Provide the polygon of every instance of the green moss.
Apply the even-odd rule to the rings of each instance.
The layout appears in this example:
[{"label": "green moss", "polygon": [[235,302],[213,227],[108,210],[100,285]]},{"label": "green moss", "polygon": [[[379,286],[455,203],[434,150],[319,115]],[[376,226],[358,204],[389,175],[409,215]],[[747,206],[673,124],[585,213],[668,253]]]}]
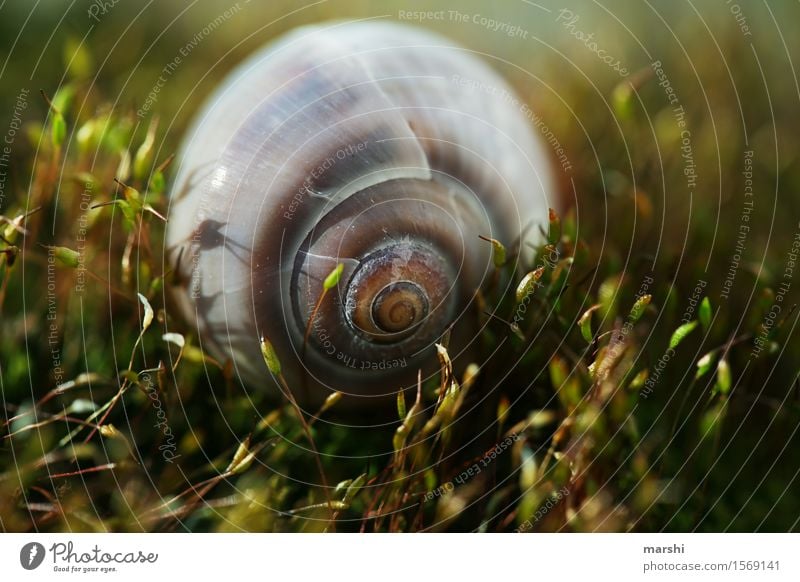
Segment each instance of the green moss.
[{"label": "green moss", "polygon": [[[424,529],[511,531],[790,529],[800,511],[800,500],[788,494],[798,462],[796,370],[784,363],[799,358],[792,293],[769,331],[762,327],[776,301],[800,204],[793,195],[800,185],[797,165],[784,165],[777,176],[768,159],[754,165],[753,174],[764,196],[780,186],[780,213],[766,201],[753,212],[748,247],[731,294],[721,297],[740,218],[741,133],[727,97],[711,93],[714,107],[727,113],[710,120],[703,100],[691,98],[692,71],[670,70],[692,130],[695,163],[707,180],[690,197],[674,119],[656,79],[644,75],[634,94],[615,80],[601,79],[599,95],[576,77],[554,74],[555,94],[537,93],[537,107],[569,152],[578,204],[552,217],[547,247],[537,249],[536,258],[558,257],[513,271],[513,241],[493,241],[500,284],[483,290],[484,310],[495,314],[480,339],[482,367],[475,378],[449,378],[438,406],[437,382],[423,388],[420,406],[409,393],[397,420],[380,429],[356,429],[320,422],[304,427],[292,406],[269,401],[257,390],[244,394],[226,367],[201,353],[198,340],[164,300],[173,277],[163,267],[161,252],[172,158],[189,114],[177,98],[156,102],[146,123],[135,114],[142,92],[125,93],[124,103],[115,105],[90,80],[100,57],[68,40],[68,82],[52,94],[52,107],[31,93],[24,134],[19,135],[0,223],[0,375],[6,418],[1,424],[0,487],[0,522],[6,530],[229,531],[413,531]],[[741,95],[747,97],[746,124],[756,130],[753,149],[769,130],[768,105],[756,69],[745,64],[733,71]],[[709,283],[690,321],[683,320],[698,279]],[[332,504],[320,483],[316,456],[305,449],[308,433],[317,445]],[[784,136],[778,142],[778,157],[794,159],[796,143]],[[721,85],[711,62],[696,61],[699,75]],[[789,120],[788,99],[777,95],[776,115]],[[617,112],[599,115],[602,99],[611,100]],[[116,86],[118,74],[104,71],[104,87]],[[334,402],[321,418],[343,419]],[[529,307],[516,319],[518,303],[530,293]],[[202,75],[189,67],[184,83]],[[523,92],[531,80],[515,79]]]}]

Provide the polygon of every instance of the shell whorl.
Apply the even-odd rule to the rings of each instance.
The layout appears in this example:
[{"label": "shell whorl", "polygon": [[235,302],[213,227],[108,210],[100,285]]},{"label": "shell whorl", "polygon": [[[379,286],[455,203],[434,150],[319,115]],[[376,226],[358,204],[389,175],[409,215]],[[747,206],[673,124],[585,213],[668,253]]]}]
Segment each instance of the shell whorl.
[{"label": "shell whorl", "polygon": [[[321,401],[333,389],[362,396],[384,396],[415,382],[417,369],[436,355],[433,345],[452,323],[456,354],[474,338],[476,316],[467,308],[475,291],[492,270],[489,246],[477,238],[479,234],[512,242],[526,228],[546,223],[551,181],[547,159],[506,83],[480,58],[436,35],[399,24],[375,21],[303,27],[251,57],[237,69],[209,101],[187,136],[174,188],[167,239],[169,260],[179,261],[186,285],[176,296],[185,315],[196,322],[205,347],[221,359],[232,358],[236,371],[250,384],[272,386],[260,354],[258,338],[263,334],[273,343],[291,381],[303,377],[308,394],[299,394],[301,401]],[[339,283],[308,323],[326,276],[340,263],[345,266]],[[312,331],[304,348],[306,328]]]}]

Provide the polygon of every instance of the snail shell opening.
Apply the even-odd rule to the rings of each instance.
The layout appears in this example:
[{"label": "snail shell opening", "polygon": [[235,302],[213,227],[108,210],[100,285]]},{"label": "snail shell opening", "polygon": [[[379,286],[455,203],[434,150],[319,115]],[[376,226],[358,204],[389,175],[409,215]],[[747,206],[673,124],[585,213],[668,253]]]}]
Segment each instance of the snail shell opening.
[{"label": "snail shell opening", "polygon": [[[429,374],[437,369],[435,344],[450,329],[450,352],[456,366],[469,364],[480,320],[472,305],[475,293],[493,272],[491,248],[479,234],[513,244],[526,231],[535,243],[541,226],[547,224],[548,194],[553,192],[550,164],[511,88],[478,56],[435,34],[391,22],[334,23],[301,28],[252,56],[226,80],[200,113],[183,146],[171,201],[166,254],[185,282],[174,294],[184,316],[195,323],[202,346],[222,361],[230,360],[246,385],[278,391],[261,357],[259,339],[266,336],[274,346],[289,385],[302,405],[317,405],[335,389],[351,396],[341,401],[346,407],[377,406],[399,390],[415,384],[419,368]],[[338,283],[326,293],[325,280],[341,264]]]}]

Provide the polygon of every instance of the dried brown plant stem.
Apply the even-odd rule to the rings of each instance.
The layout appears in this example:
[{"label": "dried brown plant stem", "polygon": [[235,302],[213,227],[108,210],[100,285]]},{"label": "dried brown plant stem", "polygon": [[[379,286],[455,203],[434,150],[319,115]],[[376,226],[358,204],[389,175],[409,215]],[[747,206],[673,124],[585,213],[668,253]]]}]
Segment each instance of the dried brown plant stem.
[{"label": "dried brown plant stem", "polygon": [[303,414],[302,410],[299,406],[282,372],[278,372],[277,376],[283,391],[298,418],[307,440],[312,450],[316,465],[321,479],[326,501],[331,517],[331,527],[335,532],[335,525],[334,521],[336,512],[332,504],[332,500],[326,475],[322,464],[320,455],[311,431],[310,427]]}]

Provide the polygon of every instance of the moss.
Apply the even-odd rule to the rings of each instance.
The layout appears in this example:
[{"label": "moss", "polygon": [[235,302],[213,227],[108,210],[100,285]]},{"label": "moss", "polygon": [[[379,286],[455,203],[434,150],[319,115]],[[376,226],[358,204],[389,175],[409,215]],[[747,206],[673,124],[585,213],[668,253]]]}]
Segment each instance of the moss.
[{"label": "moss", "polygon": [[[656,75],[643,65],[636,88],[605,78],[599,94],[576,78],[556,76],[556,94],[539,93],[537,107],[570,156],[569,186],[578,202],[552,219],[548,242],[526,268],[513,271],[507,256],[497,262],[499,284],[483,289],[482,366],[475,377],[451,378],[444,357],[442,378],[422,387],[417,405],[411,393],[386,428],[366,430],[300,419],[291,403],[277,404],[236,384],[228,367],[204,355],[192,330],[176,318],[165,297],[173,279],[161,256],[171,161],[188,113],[177,100],[164,96],[143,119],[135,113],[144,96],[113,103],[89,78],[100,57],[67,41],[68,80],[45,98],[31,92],[25,96],[24,130],[16,138],[0,223],[0,376],[6,417],[1,425],[0,488],[0,522],[6,530],[385,531],[447,530],[528,531],[795,529],[800,500],[788,494],[798,463],[796,372],[784,362],[796,360],[794,290],[781,291],[797,215],[797,201],[780,195],[780,212],[765,202],[748,214],[749,236],[729,293],[724,293],[742,217],[742,144],[729,96],[709,91],[714,107],[727,113],[710,120],[704,100],[686,97],[680,119],[666,103]],[[751,172],[761,192],[794,192],[800,184],[796,163],[776,171],[764,151],[768,104],[754,66],[743,65],[734,72],[757,154]],[[693,162],[705,179],[695,190],[688,183],[679,120],[691,128]],[[676,91],[691,97],[692,71],[670,69]],[[720,85],[713,62],[696,61],[699,76]],[[574,111],[599,111],[607,98],[614,110],[575,118],[563,109],[566,100]],[[795,142],[781,133],[777,157],[793,157]],[[495,257],[512,252],[514,241],[494,241]],[[334,402],[321,416],[325,420],[343,419]],[[778,96],[775,111],[788,120],[787,98]],[[724,49],[736,54],[739,45],[731,40]],[[320,468],[331,488],[320,487]],[[320,454],[305,449],[310,439]]]}]

